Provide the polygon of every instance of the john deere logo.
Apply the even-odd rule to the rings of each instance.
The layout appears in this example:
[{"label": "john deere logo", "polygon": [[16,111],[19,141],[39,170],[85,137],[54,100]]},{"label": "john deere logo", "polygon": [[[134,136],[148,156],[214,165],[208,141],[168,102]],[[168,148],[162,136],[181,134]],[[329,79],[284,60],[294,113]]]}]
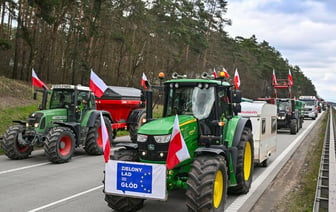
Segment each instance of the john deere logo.
[{"label": "john deere logo", "polygon": [[148,146],[148,150],[152,150],[150,151],[155,150],[155,145],[153,144],[149,144]]}]

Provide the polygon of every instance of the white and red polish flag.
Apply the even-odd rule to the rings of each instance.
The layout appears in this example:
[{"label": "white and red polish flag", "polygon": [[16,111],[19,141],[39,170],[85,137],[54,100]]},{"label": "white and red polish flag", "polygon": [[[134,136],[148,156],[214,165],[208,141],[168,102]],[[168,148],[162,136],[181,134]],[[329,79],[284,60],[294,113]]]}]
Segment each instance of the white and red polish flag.
[{"label": "white and red polish flag", "polygon": [[273,85],[277,85],[278,84],[277,81],[275,73],[275,70],[273,69],[272,79],[272,83]]},{"label": "white and red polish flag", "polygon": [[90,78],[90,82],[89,86],[91,90],[92,90],[96,97],[97,96],[99,98],[103,95],[105,91],[108,87],[107,86],[101,78],[100,78],[91,70]]},{"label": "white and red polish flag", "polygon": [[293,84],[293,80],[290,69],[289,71],[288,76],[288,84],[289,86],[293,86],[294,82]]},{"label": "white and red polish flag", "polygon": [[103,149],[105,163],[107,163],[109,161],[110,157],[110,142],[109,137],[105,123],[102,112],[100,112],[101,122],[101,133],[102,137]]},{"label": "white and red polish flag", "polygon": [[43,81],[40,80],[34,70],[33,68],[32,70],[32,85],[37,87],[44,88],[48,90],[48,88]]},{"label": "white and red polish flag", "polygon": [[173,168],[178,164],[185,160],[190,158],[190,155],[186,144],[184,140],[179,127],[179,123],[178,116],[176,115],[172,132],[171,140],[169,145],[166,162],[167,168],[169,170]]},{"label": "white and red polish flag", "polygon": [[141,86],[146,89],[149,89],[150,85],[148,80],[144,72],[141,79]]},{"label": "white and red polish flag", "polygon": [[213,74],[215,80],[217,77],[217,73],[214,67]]},{"label": "white and red polish flag", "polygon": [[229,78],[230,76],[227,70],[223,67],[224,76],[225,78]]},{"label": "white and red polish flag", "polygon": [[240,79],[237,68],[235,69],[234,80],[234,85],[236,90],[238,90],[240,86]]}]

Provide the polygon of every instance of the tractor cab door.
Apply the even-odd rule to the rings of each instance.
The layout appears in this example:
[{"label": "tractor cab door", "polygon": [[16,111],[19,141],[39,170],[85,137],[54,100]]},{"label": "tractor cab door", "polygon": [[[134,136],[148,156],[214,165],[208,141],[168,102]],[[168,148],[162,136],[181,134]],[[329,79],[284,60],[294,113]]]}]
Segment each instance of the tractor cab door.
[{"label": "tractor cab door", "polygon": [[76,121],[80,122],[83,118],[85,116],[86,112],[92,109],[95,109],[95,105],[94,96],[88,91],[77,91],[76,105],[76,109],[75,113]]}]

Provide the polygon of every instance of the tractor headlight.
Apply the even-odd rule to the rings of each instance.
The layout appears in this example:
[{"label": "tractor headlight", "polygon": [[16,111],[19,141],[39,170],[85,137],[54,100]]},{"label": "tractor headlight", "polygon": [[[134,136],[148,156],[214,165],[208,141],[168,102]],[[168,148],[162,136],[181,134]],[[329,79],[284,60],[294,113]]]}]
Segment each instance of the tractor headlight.
[{"label": "tractor headlight", "polygon": [[161,135],[159,136],[154,136],[155,141],[158,143],[168,143],[170,141],[171,135]]},{"label": "tractor headlight", "polygon": [[37,128],[39,125],[39,123],[34,123],[34,127]]},{"label": "tractor headlight", "polygon": [[148,137],[148,135],[138,134],[137,139],[138,142],[146,142]]}]

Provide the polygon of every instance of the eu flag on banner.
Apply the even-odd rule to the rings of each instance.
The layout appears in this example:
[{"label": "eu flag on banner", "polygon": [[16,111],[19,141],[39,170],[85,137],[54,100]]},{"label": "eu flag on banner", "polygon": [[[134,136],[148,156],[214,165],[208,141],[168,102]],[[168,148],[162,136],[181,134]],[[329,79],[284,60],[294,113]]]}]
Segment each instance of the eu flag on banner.
[{"label": "eu flag on banner", "polygon": [[143,193],[152,193],[152,179],[153,173],[152,166],[146,165],[136,164],[122,163],[118,163],[117,168],[117,190],[121,190],[124,194],[126,192],[124,191],[129,191]]}]

